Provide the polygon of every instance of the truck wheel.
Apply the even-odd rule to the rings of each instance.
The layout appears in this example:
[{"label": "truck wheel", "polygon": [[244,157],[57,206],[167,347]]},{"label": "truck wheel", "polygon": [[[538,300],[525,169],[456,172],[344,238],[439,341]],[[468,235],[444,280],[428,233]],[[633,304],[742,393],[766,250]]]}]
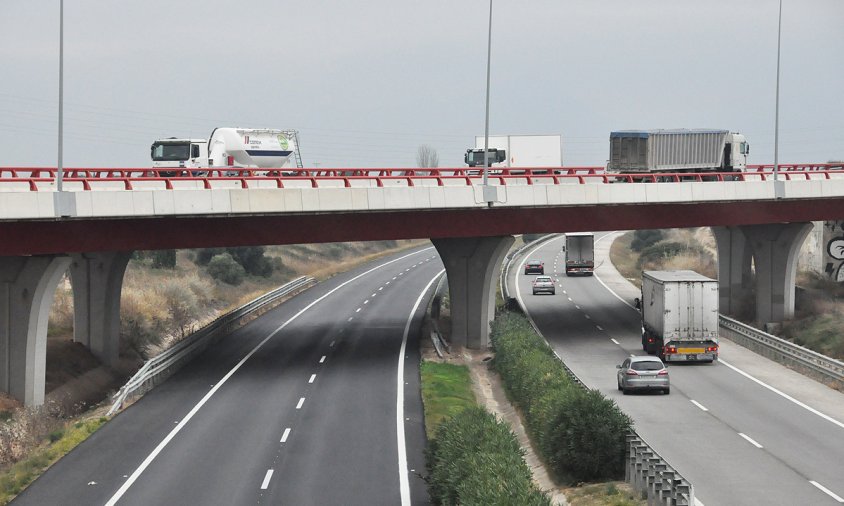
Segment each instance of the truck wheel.
[{"label": "truck wheel", "polygon": [[628,389],[622,388],[622,391],[623,395],[629,395],[630,393],[630,391]]}]

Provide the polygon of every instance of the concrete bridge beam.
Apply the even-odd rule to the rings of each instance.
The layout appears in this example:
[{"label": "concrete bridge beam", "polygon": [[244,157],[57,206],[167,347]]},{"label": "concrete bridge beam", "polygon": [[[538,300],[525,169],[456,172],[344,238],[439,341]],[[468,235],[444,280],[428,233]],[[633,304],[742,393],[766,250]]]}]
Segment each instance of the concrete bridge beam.
[{"label": "concrete bridge beam", "polygon": [[119,252],[85,253],[72,255],[70,268],[74,299],[74,340],[83,344],[103,363],[109,366],[116,366],[119,354],[120,305],[123,277],[132,252]]},{"label": "concrete bridge beam", "polygon": [[738,227],[711,227],[716,240],[718,256],[719,302],[720,312],[729,315],[736,315],[743,309],[742,305],[751,292],[752,282],[752,251],[743,230]]},{"label": "concrete bridge beam", "polygon": [[43,405],[45,392],[46,350],[49,313],[57,285],[71,262],[68,256],[47,255],[27,257],[0,257],[0,389],[30,406]]},{"label": "concrete bridge beam", "polygon": [[812,223],[787,223],[783,224],[751,225],[740,227],[752,248],[756,275],[756,321],[761,323],[778,322],[794,317],[795,282],[799,249],[813,228]]},{"label": "concrete bridge beam", "polygon": [[453,238],[432,240],[444,263],[449,284],[452,332],[451,336],[452,344],[473,349],[483,349],[489,345],[489,324],[494,316],[495,294],[495,281],[498,277],[503,259],[515,239],[511,236],[497,237]]}]

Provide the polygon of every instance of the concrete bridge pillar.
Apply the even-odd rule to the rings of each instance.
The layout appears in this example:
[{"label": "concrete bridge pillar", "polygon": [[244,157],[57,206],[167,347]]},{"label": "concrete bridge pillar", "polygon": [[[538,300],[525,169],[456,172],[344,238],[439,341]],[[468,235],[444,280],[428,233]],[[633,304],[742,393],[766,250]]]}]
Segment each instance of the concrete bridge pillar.
[{"label": "concrete bridge pillar", "polygon": [[760,323],[779,322],[794,317],[795,282],[799,249],[813,228],[812,223],[787,223],[783,224],[749,225],[740,227],[752,248],[756,274],[756,321]]},{"label": "concrete bridge pillar", "polygon": [[119,354],[120,304],[123,277],[132,252],[105,252],[73,254],[70,268],[74,299],[74,340],[83,344],[103,363],[110,366],[116,365]]},{"label": "concrete bridge pillar", "polygon": [[489,324],[494,316],[495,294],[495,282],[500,271],[502,261],[515,239],[511,236],[497,237],[433,239],[432,241],[444,262],[448,279],[452,325],[451,339],[453,344],[474,349],[483,349],[489,345]]},{"label": "concrete bridge pillar", "polygon": [[70,264],[70,258],[65,256],[47,255],[27,257],[0,257],[0,388],[28,406],[43,405],[45,392],[46,349],[49,313],[58,283]]},{"label": "concrete bridge pillar", "polygon": [[729,315],[737,315],[741,310],[742,302],[747,299],[751,289],[752,279],[752,251],[748,243],[743,230],[737,227],[712,227],[718,249],[719,299],[720,312]]}]

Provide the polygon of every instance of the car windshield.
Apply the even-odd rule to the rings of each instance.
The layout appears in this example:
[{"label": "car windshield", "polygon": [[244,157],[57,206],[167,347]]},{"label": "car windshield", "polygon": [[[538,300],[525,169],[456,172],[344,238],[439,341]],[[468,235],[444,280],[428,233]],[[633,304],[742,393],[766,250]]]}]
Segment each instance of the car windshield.
[{"label": "car windshield", "polygon": [[184,161],[190,158],[190,143],[181,143],[177,144],[173,143],[156,143],[152,145],[151,155],[153,161]]},{"label": "car windshield", "polygon": [[651,371],[660,370],[664,368],[663,364],[661,362],[653,361],[636,361],[631,363],[631,367],[633,370],[642,371]]}]

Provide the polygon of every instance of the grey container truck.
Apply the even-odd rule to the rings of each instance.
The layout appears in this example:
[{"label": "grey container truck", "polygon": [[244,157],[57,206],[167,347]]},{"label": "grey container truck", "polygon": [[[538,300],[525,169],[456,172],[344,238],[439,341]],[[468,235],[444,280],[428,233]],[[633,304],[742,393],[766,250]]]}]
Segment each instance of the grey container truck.
[{"label": "grey container truck", "polygon": [[565,233],[565,272],[567,276],[579,274],[591,276],[594,272],[594,233]]},{"label": "grey container truck", "polygon": [[642,297],[640,303],[642,319],[642,348],[650,354],[656,354],[665,362],[684,361],[698,361],[711,362],[718,359],[719,302],[718,282],[690,270],[674,270],[672,271],[644,271],[642,281]]},{"label": "grey container truck", "polygon": [[611,132],[609,160],[607,168],[608,172],[625,173],[708,172],[740,172],[746,170],[749,146],[744,135],[726,130],[676,129],[672,130],[635,130]]}]

